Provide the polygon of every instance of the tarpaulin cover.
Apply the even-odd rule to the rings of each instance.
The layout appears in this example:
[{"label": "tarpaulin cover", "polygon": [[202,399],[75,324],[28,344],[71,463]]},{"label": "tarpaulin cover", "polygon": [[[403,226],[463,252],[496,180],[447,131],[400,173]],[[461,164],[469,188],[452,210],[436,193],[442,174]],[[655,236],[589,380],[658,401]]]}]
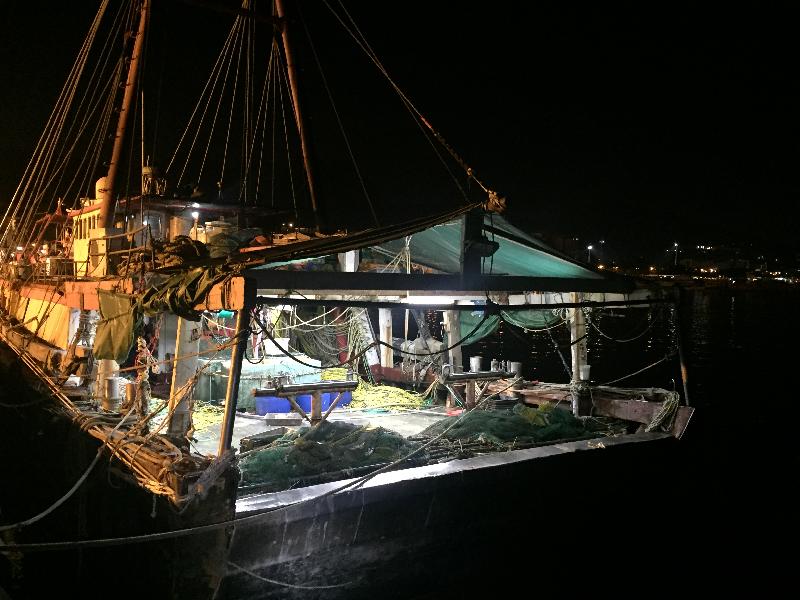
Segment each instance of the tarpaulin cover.
[{"label": "tarpaulin cover", "polygon": [[[484,220],[485,235],[499,244],[498,250],[489,258],[483,259],[482,272],[486,274],[592,280],[604,279],[603,275],[583,267],[566,257],[559,256],[558,252],[541,241],[512,226],[500,216],[486,216]],[[410,241],[411,261],[448,273],[459,273],[460,267],[463,220],[456,220],[431,227],[413,234]],[[404,248],[405,240],[401,238],[385,242],[375,247],[389,253],[397,254]]]},{"label": "tarpaulin cover", "polygon": [[127,359],[134,342],[135,312],[134,308],[135,300],[132,296],[99,289],[98,295],[101,318],[97,325],[94,342],[93,353],[96,359],[108,359],[123,362]]},{"label": "tarpaulin cover", "polygon": [[159,277],[152,279],[146,292],[142,295],[139,304],[145,315],[154,315],[164,312],[168,312],[193,321],[199,321],[202,311],[198,311],[193,308],[203,301],[214,285],[221,283],[235,274],[218,268],[194,268],[165,278]]},{"label": "tarpaulin cover", "polygon": [[497,329],[501,319],[518,327],[532,330],[550,327],[559,321],[559,317],[550,309],[536,310],[537,309],[514,311],[500,311],[500,315],[490,315],[481,323],[484,313],[480,306],[476,306],[476,310],[471,312],[463,311],[459,312],[461,333],[464,338],[464,345],[472,344],[489,335]]}]

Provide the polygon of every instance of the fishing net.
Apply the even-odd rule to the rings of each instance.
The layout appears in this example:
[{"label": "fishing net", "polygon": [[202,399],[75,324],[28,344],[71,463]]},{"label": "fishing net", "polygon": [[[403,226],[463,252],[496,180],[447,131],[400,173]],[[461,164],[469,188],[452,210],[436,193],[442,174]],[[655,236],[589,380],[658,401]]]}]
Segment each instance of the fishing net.
[{"label": "fishing net", "polygon": [[[309,484],[336,480],[350,476],[357,470],[364,467],[375,468],[392,462],[408,454],[418,447],[417,443],[408,441],[399,434],[379,427],[360,426],[344,422],[326,422],[314,427],[291,431],[267,446],[243,457],[240,462],[242,477],[241,483],[245,486],[260,484],[272,491],[283,490],[298,482]],[[409,462],[398,466],[410,466]]]},{"label": "fishing net", "polygon": [[[358,386],[353,392],[350,408],[418,409],[426,402],[425,397],[399,388],[386,385],[373,384],[361,379]],[[347,372],[346,368],[329,368],[322,371],[321,380],[345,380]]]},{"label": "fishing net", "polygon": [[452,425],[455,419],[461,420],[443,435],[447,440],[477,441],[501,446],[541,443],[564,439],[579,439],[597,437],[598,433],[589,431],[584,426],[582,422],[567,411],[553,408],[551,404],[544,404],[538,408],[518,404],[511,410],[474,410],[459,417],[449,417],[435,423],[421,432],[417,437],[435,437]]}]

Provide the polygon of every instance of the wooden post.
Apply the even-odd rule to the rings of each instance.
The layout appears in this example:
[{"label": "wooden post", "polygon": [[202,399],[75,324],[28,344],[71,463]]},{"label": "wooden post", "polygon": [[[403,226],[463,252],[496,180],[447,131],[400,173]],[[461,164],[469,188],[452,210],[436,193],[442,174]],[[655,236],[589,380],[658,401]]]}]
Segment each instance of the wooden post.
[{"label": "wooden post", "polygon": [[[447,334],[447,345],[450,346],[461,339],[461,333],[459,311],[445,311],[444,315],[445,327]],[[463,368],[462,346],[460,345],[452,348],[448,352],[448,359],[455,372],[459,372],[459,367]],[[455,399],[449,392],[446,405],[449,409],[456,404]]]},{"label": "wooden post", "polygon": [[[392,344],[392,314],[391,309],[385,309],[381,308],[379,311],[379,337],[380,341],[390,345]],[[393,361],[393,349],[384,345],[380,345],[380,358],[381,366],[390,368],[394,366]]]},{"label": "wooden post", "polygon": [[476,403],[476,383],[473,381],[467,381],[465,393],[466,397],[465,402],[465,408],[469,410],[475,407]]},{"label": "wooden post", "polygon": [[311,394],[311,410],[310,421],[312,426],[316,425],[321,422],[322,418],[322,407],[321,392],[316,391]]},{"label": "wooden post", "polygon": [[188,431],[191,420],[191,396],[186,393],[181,394],[180,390],[196,375],[198,360],[197,353],[199,349],[199,337],[196,331],[196,323],[179,317],[177,325],[176,340],[169,403],[169,408],[171,415],[168,425],[168,435],[180,437],[185,436]]},{"label": "wooden post", "polygon": [[[576,307],[571,310],[570,330],[571,346],[572,370],[573,396],[572,410],[575,416],[585,416],[591,411],[590,399],[588,391],[588,384],[581,383],[580,371],[582,366],[587,363],[586,327],[585,316],[581,307]],[[582,301],[582,293],[571,293],[571,301],[575,303]]]},{"label": "wooden post", "polygon": [[[571,352],[572,362],[572,382],[576,383],[580,381],[580,367],[586,364],[587,360],[586,326],[584,313],[580,307],[569,309],[571,314],[570,323]],[[576,303],[582,301],[582,294],[578,293],[571,293],[571,302]]]},{"label": "wooden post", "polygon": [[[459,311],[445,311],[445,327],[448,335],[447,340],[447,345],[450,346],[461,340],[461,333]],[[463,369],[462,347],[459,345],[448,350],[448,357],[450,364],[452,364],[455,372],[459,372],[459,368]]]},{"label": "wooden post", "polygon": [[114,213],[114,190],[118,168],[122,156],[124,139],[128,118],[131,112],[133,96],[137,83],[137,78],[139,70],[139,62],[144,45],[146,28],[149,18],[150,0],[143,0],[140,11],[139,24],[129,65],[122,105],[119,114],[113,149],[108,171],[101,191],[101,201],[98,228],[108,228],[112,226]]},{"label": "wooden post", "polygon": [[305,125],[302,118],[297,78],[288,30],[285,21],[285,12],[282,0],[275,0],[276,15],[280,21],[284,21],[281,28],[282,40],[286,61],[286,65],[292,96],[294,113],[300,139],[300,145],[305,167],[309,193],[317,232],[321,227],[321,218],[319,214],[314,182],[312,174],[309,145]]},{"label": "wooden post", "polygon": [[235,337],[236,341],[231,354],[231,359],[225,403],[225,410],[220,430],[220,439],[218,449],[218,456],[222,456],[231,447],[238,395],[238,391],[242,364],[249,336],[250,312],[255,303],[256,291],[256,285],[254,280],[245,277],[243,305],[237,312]]}]

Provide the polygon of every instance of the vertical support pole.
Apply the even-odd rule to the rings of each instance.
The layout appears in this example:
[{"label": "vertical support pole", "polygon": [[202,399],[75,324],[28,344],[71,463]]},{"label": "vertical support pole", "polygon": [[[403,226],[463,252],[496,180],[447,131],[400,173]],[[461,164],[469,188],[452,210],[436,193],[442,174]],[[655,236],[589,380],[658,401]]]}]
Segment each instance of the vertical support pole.
[{"label": "vertical support pole", "polygon": [[[462,231],[460,261],[462,282],[466,283],[474,276],[480,275],[481,271],[481,255],[475,251],[474,242],[482,237],[483,233],[483,225],[484,213],[482,209],[476,208],[464,214],[462,221]],[[472,289],[468,287],[464,289]]]},{"label": "vertical support pole", "polygon": [[321,422],[322,418],[322,407],[321,392],[317,391],[312,393],[311,404],[311,412],[310,417],[311,425],[314,426]]},{"label": "vertical support pole", "polygon": [[188,431],[191,418],[191,397],[187,394],[181,394],[180,391],[197,372],[198,359],[196,355],[199,349],[199,338],[196,334],[195,323],[179,317],[177,325],[175,353],[173,364],[172,378],[170,392],[169,408],[171,415],[168,425],[168,435],[180,437],[185,436]]},{"label": "vertical support pole", "polygon": [[[391,309],[387,309],[379,308],[379,337],[380,341],[390,345],[392,344],[392,314]],[[393,349],[384,345],[380,345],[380,357],[381,367],[393,367]]]},{"label": "vertical support pole", "polygon": [[[576,383],[580,381],[580,367],[586,364],[587,360],[586,328],[585,317],[581,308],[577,307],[571,309],[570,329],[572,368],[572,382]],[[576,303],[582,301],[582,294],[578,293],[571,293],[571,302]]]},{"label": "vertical support pole", "polygon": [[[353,250],[337,254],[341,272],[357,272],[360,261],[360,250]],[[347,333],[339,333],[337,336],[337,346],[339,350],[338,359],[341,364],[348,359],[349,341]],[[338,308],[334,310],[334,314],[337,319],[341,316],[343,309]],[[356,371],[358,367],[355,361],[351,366]]]},{"label": "vertical support pole", "polygon": [[[445,326],[448,336],[447,341],[449,346],[461,339],[461,333],[459,311],[445,311]],[[462,348],[460,345],[448,350],[448,356],[449,362],[453,365],[455,372],[459,372],[459,367],[463,369],[463,363]]]},{"label": "vertical support pole", "polygon": [[685,361],[682,340],[682,326],[680,309],[684,295],[682,288],[678,287],[677,292],[677,296],[675,306],[676,332],[676,341],[678,350],[681,376],[684,393],[684,401],[687,406],[691,406],[688,389],[688,372]]},{"label": "vertical support pole", "polygon": [[[580,375],[581,368],[587,361],[586,326],[584,313],[580,307],[574,307],[572,311],[570,325],[572,369],[572,409],[575,416],[584,416],[590,413],[591,408],[588,384],[582,382]],[[575,303],[582,301],[582,293],[571,293],[571,301]]]},{"label": "vertical support pole", "polygon": [[[445,311],[444,316],[445,327],[447,334],[447,345],[450,346],[461,339],[461,333],[459,311]],[[448,360],[453,367],[454,371],[458,372],[463,369],[463,363],[462,348],[460,345],[452,348],[448,352]],[[447,407],[450,408],[456,404],[452,394],[448,392]]]},{"label": "vertical support pole", "polygon": [[473,381],[466,381],[465,400],[465,407],[468,411],[476,406],[476,383]]},{"label": "vertical support pole", "polygon": [[222,455],[231,447],[238,395],[238,391],[242,364],[249,336],[249,330],[250,310],[255,306],[256,288],[255,280],[244,278],[244,293],[243,306],[237,312],[235,337],[236,341],[231,354],[231,359],[225,403],[225,409],[220,431],[220,437],[218,449],[218,456]]}]

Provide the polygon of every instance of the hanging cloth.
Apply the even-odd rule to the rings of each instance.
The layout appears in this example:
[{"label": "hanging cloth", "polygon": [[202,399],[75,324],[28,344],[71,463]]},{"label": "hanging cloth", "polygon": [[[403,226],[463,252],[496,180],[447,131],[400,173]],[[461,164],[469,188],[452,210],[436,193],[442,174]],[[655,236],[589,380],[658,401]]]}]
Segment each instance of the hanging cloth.
[{"label": "hanging cloth", "polygon": [[132,296],[99,289],[98,296],[101,318],[97,325],[94,342],[93,351],[94,357],[98,359],[109,359],[122,363],[127,359],[134,342],[134,329],[136,321],[135,298]]}]

